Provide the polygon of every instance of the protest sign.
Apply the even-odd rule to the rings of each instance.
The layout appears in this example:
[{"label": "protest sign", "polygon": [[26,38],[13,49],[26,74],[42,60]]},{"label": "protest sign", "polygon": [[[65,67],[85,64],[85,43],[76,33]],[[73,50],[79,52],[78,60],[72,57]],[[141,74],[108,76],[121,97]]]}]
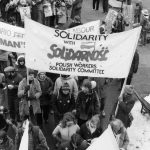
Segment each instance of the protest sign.
[{"label": "protest sign", "polygon": [[23,22],[25,17],[31,18],[31,10],[30,6],[26,6],[28,7],[19,7],[20,17],[21,15],[21,19]]},{"label": "protest sign", "polygon": [[[37,70],[42,70],[48,72],[56,73],[61,74],[67,74],[72,75],[76,74],[78,76],[100,77],[117,78],[124,78],[128,76],[129,71],[130,67],[140,34],[141,27],[125,32],[107,35],[102,35],[98,38],[97,35],[89,35],[73,34],[69,34],[65,31],[61,31],[56,29],[52,29],[44,26],[38,23],[28,19],[26,19],[25,23],[27,48],[26,49],[26,63],[27,67]],[[68,43],[65,41],[71,41],[74,43]],[[87,41],[83,40],[86,36]]]},{"label": "protest sign", "polygon": [[133,22],[133,13],[134,15],[133,10],[133,5],[127,5],[123,7],[123,15],[126,22],[129,23],[131,29]]},{"label": "protest sign", "polygon": [[109,11],[105,19],[106,25],[106,27],[107,33],[111,33],[112,29],[112,26],[115,21],[118,14],[118,12],[112,9],[109,9]]},{"label": "protest sign", "polygon": [[22,28],[14,26],[1,22],[0,23],[0,49],[2,50],[14,52],[21,53],[25,52],[25,40],[24,38],[25,30]]},{"label": "protest sign", "polygon": [[[109,2],[108,2],[111,7],[117,8],[121,8],[122,4],[122,2],[121,2],[117,0],[109,0]],[[124,3],[123,3],[123,6],[127,5]]]},{"label": "protest sign", "polygon": [[119,150],[119,147],[116,140],[112,130],[110,126],[110,124],[108,127],[99,138],[96,139],[95,142],[94,142],[86,149],[89,150],[99,150],[101,148],[104,150]]},{"label": "protest sign", "polygon": [[[0,49],[2,50],[14,52],[21,53],[25,53],[25,40],[24,35],[25,37],[25,32],[24,28],[22,28],[7,24],[7,23],[0,22]],[[99,34],[99,30],[100,20],[96,20],[98,21],[93,21],[80,26],[65,30],[68,32],[71,33],[81,33],[79,32],[86,34]],[[85,39],[86,41],[86,38]]]}]

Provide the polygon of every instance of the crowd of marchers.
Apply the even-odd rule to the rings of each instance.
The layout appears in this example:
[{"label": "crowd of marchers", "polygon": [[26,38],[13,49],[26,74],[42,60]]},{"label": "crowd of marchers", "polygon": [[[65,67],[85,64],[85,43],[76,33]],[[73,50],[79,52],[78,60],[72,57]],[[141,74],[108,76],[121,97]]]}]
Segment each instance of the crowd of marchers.
[{"label": "crowd of marchers", "polygon": [[[55,140],[55,148],[60,150],[65,148],[72,149],[85,149],[102,134],[101,119],[106,115],[104,110],[105,104],[105,100],[107,96],[105,93],[104,88],[110,81],[106,78],[100,78],[80,77],[61,74],[60,75],[29,69],[26,68],[24,55],[20,55],[17,59],[17,61],[13,63],[14,65],[4,68],[4,73],[0,74],[1,83],[0,84],[1,99],[0,116],[1,120],[0,125],[0,146],[7,147],[18,150],[19,148],[23,133],[26,125],[27,119],[30,121],[29,126],[29,150],[45,149],[49,149],[46,138],[42,132],[43,126],[45,124],[52,124],[48,121],[50,113],[54,116],[55,128],[52,133],[52,136]],[[119,107],[116,119],[112,117],[110,119],[110,123],[114,132],[115,136],[120,135],[119,147],[126,149],[129,142],[126,130],[131,124],[131,119],[130,112],[133,107],[136,100],[133,93],[133,87],[130,85],[126,85],[124,90],[123,99],[119,99]],[[130,72],[132,75],[136,72],[138,67],[136,58],[135,60],[134,58]],[[10,125],[15,132],[15,139],[12,140],[7,134]],[[5,107],[6,101],[7,99],[8,107]],[[113,111],[111,115],[115,115]],[[121,139],[123,135],[125,139]],[[121,85],[122,79],[120,83],[120,89]]]},{"label": "crowd of marchers", "polygon": [[[48,146],[46,137],[43,133],[43,125],[46,124],[51,125],[49,118],[49,114],[54,116],[55,127],[52,133],[54,140],[55,149],[62,150],[86,150],[103,132],[101,121],[101,119],[107,115],[104,110],[106,98],[107,96],[104,89],[105,86],[109,86],[109,84],[113,79],[89,77],[85,76],[72,76],[65,74],[60,75],[41,71],[42,70],[33,70],[26,67],[25,59],[24,55],[19,55],[13,52],[8,54],[8,61],[0,61],[0,71],[1,69],[0,78],[0,149],[13,150],[19,150],[20,145],[27,121],[29,119],[29,137],[28,150],[47,150],[52,148]],[[15,3],[17,1],[5,1],[1,0],[0,4],[2,21],[23,27],[24,23],[19,13],[19,7],[25,7],[30,6],[31,11],[31,19],[51,27],[62,29],[69,19],[73,20],[69,27],[74,27],[82,24],[81,21],[81,16],[82,0],[68,1],[70,0],[61,0],[25,1],[21,0]],[[135,103],[136,99],[133,92],[133,86],[130,85],[134,74],[137,72],[139,63],[139,55],[137,50],[136,50],[129,73],[123,95],[118,101],[114,108],[111,116],[109,122],[118,143],[119,148],[123,150],[127,150],[129,139],[126,129],[131,126],[133,118],[130,113]],[[141,2],[136,3],[134,18],[134,23],[139,23],[142,25],[141,40],[141,44],[144,45],[147,43],[147,33],[149,29],[149,14],[147,10],[143,9]],[[120,11],[112,27],[112,33],[116,33],[125,31],[125,27],[129,25],[124,18],[123,14]],[[107,24],[103,20],[100,27],[100,34],[105,34],[107,31]],[[15,139],[11,139],[7,133],[10,127],[15,131]],[[93,1],[93,9],[97,9],[98,5],[97,1]],[[104,5],[104,13],[108,12],[108,3]],[[122,89],[124,79],[119,79],[120,85],[120,89]],[[119,105],[117,113],[114,118],[115,111]],[[48,14],[46,10],[52,10]]]}]

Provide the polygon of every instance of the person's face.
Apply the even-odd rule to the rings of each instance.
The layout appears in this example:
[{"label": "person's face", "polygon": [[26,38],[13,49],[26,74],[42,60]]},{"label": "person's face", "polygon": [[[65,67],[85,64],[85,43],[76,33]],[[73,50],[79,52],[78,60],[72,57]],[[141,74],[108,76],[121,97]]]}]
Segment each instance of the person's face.
[{"label": "person's face", "polygon": [[69,90],[62,90],[63,94],[67,95],[68,93],[69,95]]},{"label": "person's face", "polygon": [[25,63],[25,61],[21,59],[20,61],[19,59],[19,64],[23,66]]},{"label": "person's face", "polygon": [[96,128],[98,123],[97,121],[92,120],[90,121],[90,125],[92,128]]},{"label": "person's face", "polygon": [[34,74],[30,74],[29,77],[29,85],[34,79]]},{"label": "person's face", "polygon": [[83,86],[82,89],[82,90],[85,94],[89,93],[89,89],[88,88]]},{"label": "person's face", "polygon": [[46,75],[44,73],[40,73],[39,77],[41,78],[39,79],[43,79],[41,80],[45,79]]},{"label": "person's face", "polygon": [[113,130],[115,133],[115,134],[119,134],[120,132],[120,128],[116,126],[115,127],[114,125]]},{"label": "person's face", "polygon": [[66,124],[67,127],[69,127],[75,124],[74,123],[73,121],[67,121]]}]

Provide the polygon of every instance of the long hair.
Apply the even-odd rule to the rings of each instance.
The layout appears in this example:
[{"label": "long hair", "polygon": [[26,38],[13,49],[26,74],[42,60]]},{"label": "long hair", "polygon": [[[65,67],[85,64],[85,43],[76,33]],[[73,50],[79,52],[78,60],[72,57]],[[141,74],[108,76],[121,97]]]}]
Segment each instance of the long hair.
[{"label": "long hair", "polygon": [[73,121],[75,125],[77,123],[76,119],[73,113],[72,112],[68,112],[64,114],[63,118],[60,123],[61,123],[62,128],[65,128],[66,127],[66,123],[69,121]]}]

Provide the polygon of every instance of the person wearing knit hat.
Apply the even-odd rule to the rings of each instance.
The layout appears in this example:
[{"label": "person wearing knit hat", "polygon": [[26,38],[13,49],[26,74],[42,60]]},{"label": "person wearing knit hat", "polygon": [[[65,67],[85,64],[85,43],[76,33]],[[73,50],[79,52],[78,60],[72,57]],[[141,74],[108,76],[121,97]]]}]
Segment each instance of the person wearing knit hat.
[{"label": "person wearing knit hat", "polygon": [[79,92],[76,105],[76,113],[78,120],[78,124],[81,125],[87,121],[92,116],[96,114],[99,114],[100,112],[100,103],[97,92],[93,89],[92,90],[93,83],[94,82],[92,82],[88,79],[84,79],[82,86],[82,88],[81,92]]},{"label": "person wearing knit hat", "polygon": [[72,111],[75,109],[75,101],[74,96],[71,92],[69,83],[68,82],[64,82],[58,93],[56,95],[54,94],[53,96],[53,100],[52,100],[54,103],[54,108],[55,114],[54,112],[55,122],[56,124],[62,119],[63,115],[64,114],[69,111],[71,112]]},{"label": "person wearing knit hat", "polygon": [[134,106],[135,102],[137,99],[134,94],[133,91],[133,86],[131,85],[126,85],[125,88],[122,98],[119,98],[119,105],[118,110],[116,116],[116,118],[121,120],[126,128],[129,127],[130,127],[131,123],[132,119],[131,121],[131,113],[130,113],[132,109]]},{"label": "person wearing knit hat", "polygon": [[[38,80],[40,84],[42,92],[42,94],[39,99],[40,99],[40,104],[42,112],[41,117],[41,121],[42,123],[44,118],[44,121],[46,125],[48,122],[49,113],[51,110],[51,113],[53,113],[52,106],[52,97],[53,83],[51,79],[52,78],[50,78],[46,76],[46,72],[42,71],[38,71],[37,77],[36,77]],[[42,118],[43,116],[43,119]]]},{"label": "person wearing knit hat", "polygon": [[27,69],[25,65],[25,56],[23,55],[19,55],[17,59],[17,60],[15,68],[20,75],[22,76],[22,79],[26,77],[27,75]]}]

